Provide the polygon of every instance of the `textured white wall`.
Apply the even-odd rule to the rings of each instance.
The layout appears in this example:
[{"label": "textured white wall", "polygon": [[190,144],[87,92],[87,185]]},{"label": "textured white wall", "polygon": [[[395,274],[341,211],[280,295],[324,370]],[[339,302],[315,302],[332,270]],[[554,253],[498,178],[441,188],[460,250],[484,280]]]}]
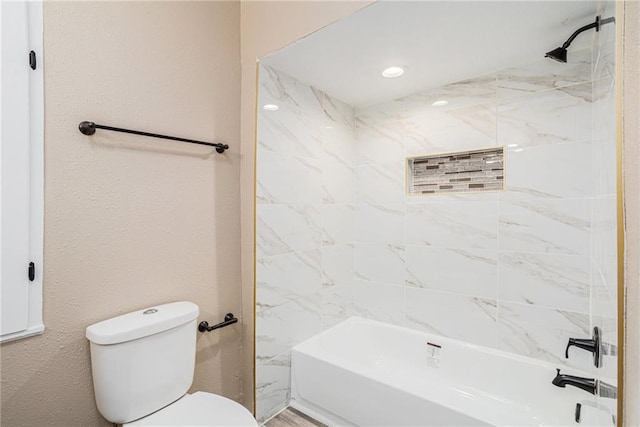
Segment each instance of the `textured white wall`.
[{"label": "textured white wall", "polygon": [[[217,322],[229,311],[241,316],[239,223],[240,112],[240,5],[235,2],[44,2],[45,138],[44,335],[2,345],[2,426],[83,426],[108,425],[97,412],[93,395],[88,342],[83,335],[87,325],[116,315],[168,301],[191,300],[201,307],[201,319]],[[194,389],[220,393],[241,401],[241,324],[199,337]],[[83,120],[160,133],[228,143],[231,149],[222,156],[205,147],[100,131],[90,138],[79,133],[77,126]]]}]

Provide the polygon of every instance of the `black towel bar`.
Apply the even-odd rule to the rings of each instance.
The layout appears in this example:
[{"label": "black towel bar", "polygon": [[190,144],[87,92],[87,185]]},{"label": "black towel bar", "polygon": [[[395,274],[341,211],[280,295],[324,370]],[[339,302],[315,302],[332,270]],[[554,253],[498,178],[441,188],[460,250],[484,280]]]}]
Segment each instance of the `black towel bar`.
[{"label": "black towel bar", "polygon": [[79,131],[85,135],[93,135],[97,129],[101,129],[138,135],[158,138],[183,142],[215,147],[218,153],[222,153],[230,147],[226,144],[205,142],[201,141],[163,135],[114,127],[102,125],[87,121],[84,121],[79,124]]}]

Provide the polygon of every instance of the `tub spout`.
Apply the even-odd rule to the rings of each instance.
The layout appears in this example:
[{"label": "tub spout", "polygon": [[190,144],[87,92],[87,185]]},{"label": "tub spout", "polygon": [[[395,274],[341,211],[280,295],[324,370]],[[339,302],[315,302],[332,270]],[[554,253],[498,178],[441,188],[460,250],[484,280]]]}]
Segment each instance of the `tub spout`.
[{"label": "tub spout", "polygon": [[594,379],[586,378],[563,374],[560,374],[560,369],[557,369],[557,373],[556,377],[552,380],[552,384],[564,388],[567,384],[584,390],[592,394],[596,394],[597,390],[597,381]]}]

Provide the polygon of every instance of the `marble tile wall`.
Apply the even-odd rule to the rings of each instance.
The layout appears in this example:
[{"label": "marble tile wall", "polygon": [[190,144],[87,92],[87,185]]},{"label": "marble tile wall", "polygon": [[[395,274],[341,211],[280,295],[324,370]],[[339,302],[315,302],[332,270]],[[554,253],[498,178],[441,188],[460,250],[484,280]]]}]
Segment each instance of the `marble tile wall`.
[{"label": "marble tile wall", "polygon": [[[592,324],[600,326],[606,342],[617,346],[617,265],[616,168],[616,94],[615,90],[616,24],[609,24],[604,26],[594,35],[592,72],[594,80],[592,90],[593,101],[592,116],[592,125],[593,137],[592,154],[594,167],[592,184],[594,198],[592,208],[592,235],[590,248],[591,266],[591,302]],[[615,384],[617,373],[616,356],[604,356],[602,368],[598,369]],[[604,18],[616,15],[615,2],[600,2],[599,13]],[[615,415],[617,408],[613,399],[597,397],[597,403],[608,408]],[[607,414],[601,413],[602,423],[608,423]]]},{"label": "marble tile wall", "polygon": [[[287,405],[290,395],[290,350],[292,346],[352,315],[361,316],[439,334],[583,370],[616,381],[615,357],[605,356],[603,368],[595,369],[587,352],[576,350],[565,360],[564,349],[569,337],[590,337],[593,325],[602,327],[605,342],[616,345],[615,68],[615,25],[589,35],[591,42],[569,51],[569,64],[560,64],[541,57],[528,63],[370,107],[354,109],[274,69],[260,66],[259,105],[271,103],[281,106],[277,112],[260,111],[258,121],[256,346],[257,418],[264,421]],[[505,191],[496,192],[407,196],[405,189],[405,157],[505,146]],[[602,16],[614,15],[614,4],[602,3]],[[436,109],[431,103],[445,98],[449,103]],[[593,399],[614,409],[613,400]]]},{"label": "marble tile wall", "polygon": [[288,406],[290,395],[290,350],[292,346],[351,316],[351,282],[353,278],[354,226],[354,109],[314,88],[270,67],[260,66],[258,105],[275,104],[280,108],[276,111],[259,110],[258,119],[257,153],[256,326],[256,414],[259,421],[264,421]]},{"label": "marble tile wall", "polygon": [[[605,377],[615,377],[615,357],[605,357],[604,367],[595,372],[588,352],[572,351],[569,360],[563,357],[568,337],[590,337],[593,325],[602,327],[606,341],[615,344],[615,186],[614,29],[612,25],[569,53],[569,64],[560,64],[541,57],[522,65],[381,104],[356,110],[355,199],[356,222],[353,303],[357,314],[553,362],[561,367],[575,367]],[[473,150],[493,146],[505,146],[505,191],[481,194],[430,194],[404,197],[403,158],[459,150]],[[436,100],[448,100],[446,107],[432,107]],[[602,14],[613,15],[613,9]]]}]

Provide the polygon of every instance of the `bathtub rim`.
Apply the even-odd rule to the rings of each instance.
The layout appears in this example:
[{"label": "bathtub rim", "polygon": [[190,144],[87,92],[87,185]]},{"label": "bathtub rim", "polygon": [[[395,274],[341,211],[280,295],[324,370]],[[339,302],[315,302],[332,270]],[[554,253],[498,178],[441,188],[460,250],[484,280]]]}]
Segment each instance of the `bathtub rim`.
[{"label": "bathtub rim", "polygon": [[[315,417],[317,415],[331,422],[336,420],[324,417],[321,407],[309,402],[313,407],[305,405],[306,399],[301,402],[294,400],[294,381],[296,376],[294,365],[295,354],[299,354],[322,362],[335,365],[338,369],[345,369],[359,375],[387,385],[393,389],[402,391],[430,401],[451,410],[477,419],[482,422],[498,425],[502,424],[474,413],[466,413],[454,403],[445,399],[431,399],[427,396],[409,389],[405,389],[392,382],[388,383],[382,378],[370,374],[367,368],[359,369],[354,369],[353,361],[348,359],[347,364],[340,360],[340,356],[332,355],[323,348],[322,340],[327,336],[356,325],[365,325],[369,327],[382,328],[413,336],[423,341],[429,342],[433,341],[443,346],[457,346],[459,350],[481,352],[493,357],[506,358],[516,363],[528,365],[554,373],[559,364],[484,346],[457,340],[428,332],[356,316],[353,316],[300,343],[292,348],[292,365],[291,384],[292,392],[290,405],[299,410]],[[561,367],[563,373],[594,378],[613,384],[609,378],[603,377],[587,371],[563,365]],[[462,384],[462,388],[454,387],[450,389],[465,392],[464,386],[480,391],[479,395],[487,398],[494,396],[510,400],[508,395],[498,395],[490,393],[482,393],[481,389],[468,384]],[[534,408],[538,405],[530,406],[523,401],[513,400],[513,408],[524,407]],[[567,400],[585,400],[593,397],[585,395],[583,399],[578,399],[574,396],[567,396]]]}]

